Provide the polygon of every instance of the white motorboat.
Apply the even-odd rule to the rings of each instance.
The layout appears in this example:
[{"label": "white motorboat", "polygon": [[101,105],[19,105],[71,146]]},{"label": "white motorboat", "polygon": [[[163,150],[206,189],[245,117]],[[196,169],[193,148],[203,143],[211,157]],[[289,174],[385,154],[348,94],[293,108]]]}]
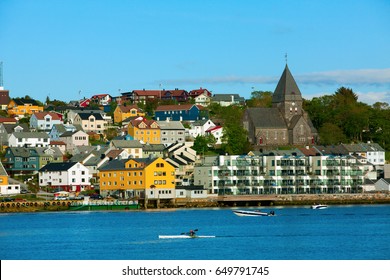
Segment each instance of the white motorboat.
[{"label": "white motorboat", "polygon": [[270,213],[259,211],[261,210],[232,210],[234,214],[235,214],[239,216],[273,216],[275,215],[274,211],[271,211]]},{"label": "white motorboat", "polygon": [[324,209],[325,209],[329,206],[322,204],[315,204],[311,206],[311,209],[315,209],[317,210]]},{"label": "white motorboat", "polygon": [[183,239],[200,238],[215,238],[216,236],[197,235],[196,235],[159,235],[159,239]]}]

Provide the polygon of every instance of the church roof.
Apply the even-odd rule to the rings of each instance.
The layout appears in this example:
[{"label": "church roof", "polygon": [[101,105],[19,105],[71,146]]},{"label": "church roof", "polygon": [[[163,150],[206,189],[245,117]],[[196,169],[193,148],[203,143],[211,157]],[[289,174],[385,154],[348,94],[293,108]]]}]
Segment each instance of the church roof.
[{"label": "church roof", "polygon": [[282,116],[277,108],[248,108],[247,110],[249,115],[252,120],[255,127],[270,128],[287,128],[286,124]]},{"label": "church roof", "polygon": [[273,103],[278,103],[286,101],[302,101],[302,96],[300,91],[286,63],[286,66],[278,83],[273,95],[272,102]]}]

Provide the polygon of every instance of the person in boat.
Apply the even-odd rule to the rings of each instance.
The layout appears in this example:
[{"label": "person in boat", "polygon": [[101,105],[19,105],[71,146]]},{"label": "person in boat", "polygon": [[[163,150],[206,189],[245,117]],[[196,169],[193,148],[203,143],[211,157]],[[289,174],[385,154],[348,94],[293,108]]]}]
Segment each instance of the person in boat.
[{"label": "person in boat", "polygon": [[194,230],[191,229],[189,232],[189,236],[195,236],[195,234],[196,234]]},{"label": "person in boat", "polygon": [[272,216],[276,215],[275,214],[275,212],[274,211],[270,211],[269,215]]}]

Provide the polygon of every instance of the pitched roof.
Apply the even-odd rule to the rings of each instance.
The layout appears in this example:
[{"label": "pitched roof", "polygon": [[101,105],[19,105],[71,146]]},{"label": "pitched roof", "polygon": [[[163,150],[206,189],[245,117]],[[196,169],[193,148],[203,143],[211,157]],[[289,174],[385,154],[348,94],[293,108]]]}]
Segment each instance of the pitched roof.
[{"label": "pitched roof", "polygon": [[10,117],[0,117],[0,123],[11,124],[16,124],[17,122],[18,121],[14,118]]},{"label": "pitched roof", "polygon": [[[109,161],[103,165],[99,168],[100,171],[117,170],[121,170],[125,169],[125,163],[131,159],[114,159],[116,160]],[[133,158],[133,160],[140,163],[144,163],[145,165],[146,166],[150,164],[156,160],[156,158]],[[137,168],[130,168],[133,169],[144,169],[143,165],[141,168],[141,166]]]},{"label": "pitched roof", "polygon": [[37,106],[39,105],[36,100],[32,99],[18,98],[13,98],[15,99],[11,99],[15,102],[15,104],[20,106],[22,105],[29,104]]},{"label": "pitched roof", "polygon": [[212,127],[206,130],[206,132],[211,132],[215,130],[222,129],[222,126],[216,126]]},{"label": "pitched roof", "polygon": [[287,65],[287,63],[279,81],[273,95],[272,99],[272,103],[279,103],[285,101],[302,101],[302,98],[301,93]]},{"label": "pitched roof", "polygon": [[269,128],[287,128],[286,124],[282,116],[277,108],[248,108],[247,111],[251,120],[252,120],[253,124],[256,127]]},{"label": "pitched roof", "polygon": [[116,147],[117,148],[142,148],[142,144],[137,140],[112,140],[111,143],[111,145]]},{"label": "pitched roof", "polygon": [[88,120],[90,116],[94,116],[96,120],[104,120],[101,114],[99,113],[89,113],[83,112],[82,114],[81,112],[79,113],[78,114],[82,120]]},{"label": "pitched roof", "polygon": [[41,120],[42,120],[48,115],[50,115],[52,118],[52,120],[61,120],[61,119],[57,113],[47,112],[37,112],[32,115],[36,117],[36,119]]},{"label": "pitched roof", "polygon": [[8,176],[8,175],[2,163],[1,162],[0,160],[0,175],[3,176]]},{"label": "pitched roof", "polygon": [[136,109],[138,113],[139,112],[143,112],[142,111],[137,105],[133,104],[134,105],[118,105],[119,109],[124,113],[128,113],[129,112],[133,109]]},{"label": "pitched roof", "polygon": [[193,104],[183,104],[181,105],[161,105],[157,107],[155,111],[174,111],[189,110],[194,106],[198,108],[199,110],[199,107]]},{"label": "pitched roof", "polygon": [[151,128],[151,125],[155,123],[156,123],[158,127],[158,123],[154,120],[149,120],[143,117],[138,117],[138,118],[131,120],[130,123],[132,126],[137,127],[142,123],[145,123],[147,127],[147,128]]},{"label": "pitched roof", "polygon": [[197,96],[206,92],[207,96],[211,97],[209,96],[211,96],[211,92],[206,89],[205,89],[201,87],[202,88],[191,90],[189,93],[189,95],[193,97],[196,96]]},{"label": "pitched roof", "polygon": [[17,138],[37,138],[48,139],[49,137],[49,135],[47,133],[43,132],[13,132],[15,133],[11,133]]},{"label": "pitched roof", "polygon": [[60,163],[50,163],[44,166],[40,169],[39,168],[39,172],[56,171],[66,171],[68,170],[75,165],[79,163],[77,162],[64,162]]},{"label": "pitched roof", "polygon": [[183,125],[180,121],[157,121],[157,123],[159,126],[161,130],[185,130],[184,126]]}]

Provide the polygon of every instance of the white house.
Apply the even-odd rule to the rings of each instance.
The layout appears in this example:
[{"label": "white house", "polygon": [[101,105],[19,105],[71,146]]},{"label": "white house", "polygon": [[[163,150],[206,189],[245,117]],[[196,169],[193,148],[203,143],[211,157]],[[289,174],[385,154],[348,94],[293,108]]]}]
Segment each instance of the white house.
[{"label": "white house", "polygon": [[30,118],[30,129],[34,129],[42,131],[50,131],[55,124],[62,124],[63,122],[61,118],[58,114],[50,112],[35,112]]},{"label": "white house", "polygon": [[0,195],[11,195],[20,194],[20,189],[21,191],[20,184],[10,184],[8,175],[1,162],[0,163]]},{"label": "white house", "polygon": [[82,164],[78,162],[65,162],[61,163],[50,163],[46,165],[39,170],[39,186],[48,186],[54,189],[61,189],[66,191],[75,192],[79,192],[84,190],[88,187],[90,187],[90,182],[91,176],[87,167]]},{"label": "white house", "polygon": [[82,129],[86,132],[94,132],[99,134],[103,133],[106,129],[108,125],[108,121],[104,118],[102,114],[98,113],[78,113],[75,117],[73,121],[73,124],[77,125],[81,125]]},{"label": "white house", "polygon": [[207,130],[206,131],[206,135],[213,135],[216,141],[215,145],[221,145],[222,143],[223,131],[223,127],[219,126],[214,126],[216,127],[212,127]]},{"label": "white house", "polygon": [[15,132],[10,135],[8,142],[10,147],[48,147],[50,144],[50,139],[47,133],[43,132]]},{"label": "white house", "polygon": [[211,98],[205,93],[203,93],[199,95],[195,97],[194,96],[195,103],[196,105],[200,105],[206,107],[211,103]]},{"label": "white house", "polygon": [[390,190],[390,178],[382,178],[378,180],[375,184],[375,190],[378,191],[385,191],[389,192]]},{"label": "white house", "polygon": [[208,129],[216,126],[211,120],[200,120],[198,121],[197,121],[190,123],[190,129],[188,129],[188,136],[194,138],[195,138],[198,136],[205,136]]},{"label": "white house", "polygon": [[134,158],[142,158],[143,156],[143,145],[137,140],[112,140],[110,143],[110,148],[115,149],[122,149],[126,151],[128,155]]}]

